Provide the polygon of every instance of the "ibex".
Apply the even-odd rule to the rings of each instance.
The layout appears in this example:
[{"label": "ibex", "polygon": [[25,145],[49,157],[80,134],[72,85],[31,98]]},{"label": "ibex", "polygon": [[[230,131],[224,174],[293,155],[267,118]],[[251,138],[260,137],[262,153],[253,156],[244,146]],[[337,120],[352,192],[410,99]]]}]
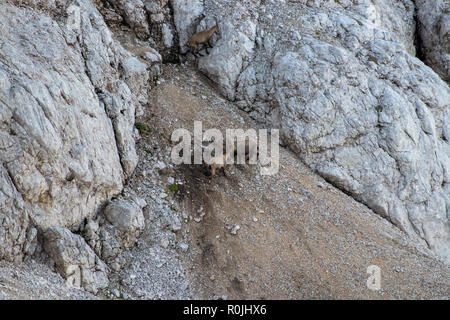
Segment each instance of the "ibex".
[{"label": "ibex", "polygon": [[206,50],[207,54],[209,54],[208,49],[208,45],[211,49],[213,47],[212,46],[209,42],[210,38],[212,37],[214,33],[219,34],[219,24],[217,18],[214,18],[216,22],[215,26],[207,30],[204,30],[200,32],[196,33],[190,37],[187,43],[195,57],[198,57],[197,53],[201,55],[201,56],[205,56],[197,51],[199,51],[199,46],[200,44],[204,45]]},{"label": "ibex", "polygon": [[[222,160],[222,163],[212,163],[210,166],[211,173],[211,177],[214,177],[217,169],[223,168],[224,175],[226,175],[226,167],[228,159],[233,159],[233,163],[238,160],[238,152],[237,148],[233,148],[232,152],[226,152],[226,141],[224,141],[223,148],[224,152]],[[245,145],[244,154],[243,154],[245,158],[244,162],[249,161],[252,155],[255,156],[254,161],[258,155],[258,145],[256,140],[250,137],[245,139]]]},{"label": "ibex", "polygon": [[231,158],[232,156],[234,160],[234,152],[229,154],[225,153],[224,153],[222,161],[222,164],[217,163],[213,163],[210,165],[211,173],[211,177],[214,177],[217,169],[223,168],[223,172],[225,176],[226,175],[226,171],[225,171],[227,163],[227,159]]}]

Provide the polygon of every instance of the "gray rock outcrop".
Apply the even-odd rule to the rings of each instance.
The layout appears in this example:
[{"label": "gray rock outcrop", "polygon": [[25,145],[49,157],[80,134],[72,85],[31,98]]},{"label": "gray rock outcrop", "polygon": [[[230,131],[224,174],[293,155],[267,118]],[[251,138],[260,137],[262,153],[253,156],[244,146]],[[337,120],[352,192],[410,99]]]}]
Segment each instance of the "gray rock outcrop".
[{"label": "gray rock outcrop", "polygon": [[123,35],[122,30],[129,37],[133,32],[137,39],[133,36],[132,42],[136,40],[142,44],[146,44],[157,50],[163,57],[167,61],[178,61],[177,31],[173,23],[173,12],[171,4],[169,0],[108,0],[106,1],[91,1],[101,13],[109,27],[116,33]]},{"label": "gray rock outcrop", "polygon": [[104,210],[104,215],[109,222],[120,231],[123,247],[128,248],[132,246],[136,241],[137,238],[143,230],[145,226],[145,221],[141,206],[133,201],[111,201]]},{"label": "gray rock outcrop", "polygon": [[82,237],[71,232],[68,229],[60,227],[53,227],[45,230],[43,234],[44,238],[44,247],[46,251],[55,263],[59,273],[69,280],[71,286],[78,287],[82,287],[89,292],[96,294],[98,290],[107,287],[109,282],[107,275],[107,267],[88,245]]},{"label": "gray rock outcrop", "polygon": [[56,226],[77,229],[84,219],[93,216],[100,204],[121,192],[124,178],[133,172],[138,159],[135,149],[134,132],[135,113],[146,100],[146,93],[149,77],[146,67],[152,65],[142,63],[114,40],[101,15],[89,1],[83,0],[75,8],[59,1],[39,1],[30,6],[18,6],[21,2],[1,2],[0,7],[2,17],[0,24],[0,195],[0,258],[20,261],[25,254],[31,254],[36,244],[34,227],[45,229]]},{"label": "gray rock outcrop", "polygon": [[[36,238],[27,239],[27,229],[31,227],[29,223],[29,210],[25,205],[25,203],[21,195],[14,186],[14,183],[6,169],[2,166],[0,166],[0,250],[0,258],[5,259],[9,261],[20,262],[26,250],[25,248],[30,246]],[[33,252],[26,252],[28,254]]]},{"label": "gray rock outcrop", "polygon": [[140,0],[108,0],[108,1],[114,9],[115,13],[120,15],[129,26],[135,30],[137,36],[143,39],[147,38],[149,35],[149,25],[147,21],[147,17],[146,10],[144,3]]},{"label": "gray rock outcrop", "polygon": [[89,245],[100,258],[108,264],[113,270],[118,271],[125,265],[126,261],[124,254],[125,250],[132,248],[141,234],[145,227],[145,221],[142,209],[147,204],[144,200],[134,196],[127,196],[126,198],[116,199],[110,202],[104,209],[101,215],[88,221],[83,230],[82,234]]}]

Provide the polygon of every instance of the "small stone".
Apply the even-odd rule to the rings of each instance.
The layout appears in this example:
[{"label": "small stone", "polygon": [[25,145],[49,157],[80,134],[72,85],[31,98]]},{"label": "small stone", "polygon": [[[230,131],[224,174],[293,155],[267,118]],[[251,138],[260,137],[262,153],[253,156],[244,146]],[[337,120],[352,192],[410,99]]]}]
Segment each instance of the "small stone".
[{"label": "small stone", "polygon": [[240,230],[240,226],[236,224],[236,225],[233,226],[231,230],[231,234],[236,235],[238,230]]},{"label": "small stone", "polygon": [[202,100],[206,100],[207,97],[203,95],[201,97]]},{"label": "small stone", "polygon": [[181,290],[186,290],[189,286],[190,285],[186,282],[184,282],[181,286]]},{"label": "small stone", "polygon": [[189,245],[185,243],[183,243],[183,242],[179,244],[180,249],[184,252],[187,252],[189,248]]},{"label": "small stone", "polygon": [[119,298],[120,297],[120,293],[118,289],[113,289],[113,292],[112,292],[115,297]]},{"label": "small stone", "polygon": [[321,181],[318,181],[317,184],[317,186],[323,189],[327,189],[327,185]]},{"label": "small stone", "polygon": [[171,30],[169,26],[165,23],[162,26],[161,30],[162,34],[162,38],[164,46],[167,48],[171,47],[173,44],[173,35]]},{"label": "small stone", "polygon": [[181,223],[177,222],[177,223],[172,224],[171,229],[173,232],[177,232],[181,230]]},{"label": "small stone", "polygon": [[161,247],[165,249],[169,246],[169,240],[165,238],[166,239],[162,239],[160,243]]}]

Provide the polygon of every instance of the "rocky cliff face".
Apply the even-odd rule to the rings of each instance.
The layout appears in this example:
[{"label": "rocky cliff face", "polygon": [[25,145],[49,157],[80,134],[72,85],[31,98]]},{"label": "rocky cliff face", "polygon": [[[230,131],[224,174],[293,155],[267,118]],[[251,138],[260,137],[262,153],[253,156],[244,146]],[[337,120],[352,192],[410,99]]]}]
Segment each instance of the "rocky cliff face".
[{"label": "rocky cliff face", "polygon": [[[238,107],[257,124],[280,129],[282,144],[328,182],[368,207],[432,250],[443,261],[450,262],[450,167],[449,9],[447,1],[407,0],[274,0],[216,1],[176,0],[38,1],[6,0],[0,6],[0,259],[18,262],[43,250],[56,265],[56,270],[66,278],[75,270],[85,275],[80,285],[94,294],[108,285],[108,270],[119,272],[126,264],[125,251],[131,249],[145,228],[142,210],[148,203],[136,196],[120,196],[139,162],[135,142],[140,135],[135,128],[135,117],[150,117],[156,107],[149,106],[149,90],[159,82],[161,60],[191,64],[210,80],[202,80],[218,90],[230,102],[226,108]],[[213,26],[217,17],[220,34],[211,38],[214,48],[197,60],[187,52],[186,41],[195,32]],[[162,135],[173,129],[171,120],[159,131]],[[200,109],[190,110],[200,118]],[[169,206],[158,210],[167,214]]]},{"label": "rocky cliff face", "polygon": [[[414,55],[414,4],[409,1],[288,1],[247,2],[243,1],[228,12],[217,2],[206,7],[206,16],[222,13],[220,18],[223,35],[210,54],[199,61],[199,69],[216,82],[223,94],[262,123],[278,127],[285,144],[323,177],[398,226],[412,236],[425,240],[431,248],[449,262],[450,255],[450,228],[448,216],[450,206],[450,146],[450,90],[447,83]],[[445,73],[446,58],[438,56],[445,50],[446,33],[442,3],[435,7],[428,2],[427,8],[437,8],[442,26],[440,34],[428,37],[426,28],[421,26],[422,38],[430,39],[424,44],[438,63],[431,62],[440,74]],[[420,16],[428,16],[421,24],[429,25],[430,16],[424,13]],[[432,46],[431,41],[440,42],[442,47]],[[422,2],[419,13],[427,6]]]},{"label": "rocky cliff face", "polygon": [[[43,2],[32,8],[14,3],[1,3],[0,10],[2,16],[0,52],[0,89],[1,183],[2,197],[0,258],[8,260],[20,261],[24,255],[32,253],[36,243],[36,227],[40,230],[56,226],[77,230],[84,219],[92,217],[102,203],[121,192],[125,177],[133,172],[138,160],[135,149],[134,130],[135,115],[146,99],[149,76],[146,63],[134,57],[115,41],[96,8],[88,1],[82,1],[77,12],[70,16],[70,8],[61,3]],[[75,20],[74,24],[67,19],[67,15]]]}]

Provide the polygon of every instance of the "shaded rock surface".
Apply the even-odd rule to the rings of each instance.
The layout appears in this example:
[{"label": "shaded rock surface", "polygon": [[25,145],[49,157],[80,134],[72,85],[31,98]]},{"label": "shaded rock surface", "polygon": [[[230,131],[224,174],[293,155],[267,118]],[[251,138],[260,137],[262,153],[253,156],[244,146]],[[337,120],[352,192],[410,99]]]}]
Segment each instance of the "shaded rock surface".
[{"label": "shaded rock surface", "polygon": [[419,0],[415,2],[417,9],[418,31],[418,36],[420,39],[420,43],[421,53],[424,57],[427,64],[448,83],[450,80],[450,2],[443,0],[430,1],[428,0]]},{"label": "shaded rock surface", "polygon": [[128,25],[136,31],[137,36],[141,38],[145,38],[149,36],[149,25],[147,21],[146,9],[142,0],[108,0],[109,4],[111,4],[114,9],[115,13],[120,15]]},{"label": "shaded rock surface", "polygon": [[148,44],[159,52],[166,61],[178,61],[178,37],[177,30],[173,22],[173,12],[170,0],[135,0],[131,1],[125,0],[112,0],[104,1],[94,0],[94,4],[102,14],[107,24],[118,34],[129,33],[130,30],[141,41]]},{"label": "shaded rock surface", "polygon": [[179,46],[182,53],[186,52],[187,48],[186,44],[191,35],[197,32],[196,28],[203,12],[203,1],[199,0],[171,0],[173,10],[174,18],[174,23],[176,27],[178,35],[179,41]]},{"label": "shaded rock surface", "polygon": [[[0,263],[0,296],[5,298],[58,296],[93,298],[74,289],[61,287],[65,281],[104,298],[162,299],[199,298],[370,298],[448,298],[449,268],[437,258],[449,262],[450,160],[450,90],[445,81],[447,72],[447,2],[395,0],[190,1],[186,0],[80,1],[71,5],[61,0],[5,1],[0,4],[0,252],[0,259],[26,263],[17,280],[17,266]],[[274,127],[282,130],[281,167],[276,176],[260,176],[258,166],[233,166],[226,176],[209,177],[206,166],[174,166],[170,160],[170,135],[176,127],[190,128],[194,120],[202,120],[206,127]],[[213,50],[196,62],[186,51],[185,43],[191,34],[213,26],[218,17],[220,34],[212,37]],[[382,268],[383,289],[374,293],[366,288],[367,266],[374,264]],[[46,281],[39,278],[47,269],[29,274],[41,264],[55,267],[64,279],[53,274]],[[162,61],[189,61],[181,66],[161,65]],[[56,288],[45,294],[36,283]],[[418,53],[433,70],[413,56]]]}]

